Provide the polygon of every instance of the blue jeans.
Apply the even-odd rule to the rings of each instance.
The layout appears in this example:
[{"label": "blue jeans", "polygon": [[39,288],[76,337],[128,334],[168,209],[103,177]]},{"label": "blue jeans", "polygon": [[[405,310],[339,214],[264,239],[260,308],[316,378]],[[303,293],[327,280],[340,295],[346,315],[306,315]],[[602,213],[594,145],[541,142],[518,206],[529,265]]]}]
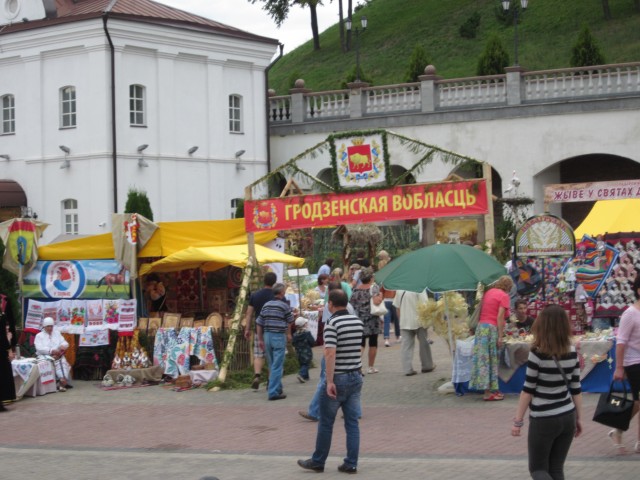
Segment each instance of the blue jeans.
[{"label": "blue jeans", "polygon": [[387,309],[387,314],[384,315],[384,326],[383,335],[384,339],[390,339],[390,328],[392,321],[394,326],[394,331],[396,338],[400,337],[399,318],[398,320],[396,308],[393,305],[393,300],[385,300],[385,305]]},{"label": "blue jeans", "polygon": [[265,353],[269,367],[268,397],[273,398],[283,393],[282,381],[284,362],[286,351],[286,333],[264,332],[263,337],[264,339]]},{"label": "blue jeans", "polygon": [[300,364],[299,373],[299,374],[303,379],[308,380],[309,378],[309,364]]},{"label": "blue jeans", "polygon": [[346,466],[357,467],[360,436],[359,425],[360,400],[363,381],[362,374],[359,371],[334,375],[334,382],[336,386],[337,395],[336,399],[331,399],[326,392],[326,384],[320,396],[320,417],[317,430],[316,447],[312,457],[313,462],[324,466],[330,450],[334,423],[339,407],[343,410],[346,435],[346,444],[347,456],[343,459]]},{"label": "blue jeans", "polygon": [[321,368],[317,387],[308,409],[308,414],[315,419],[319,419],[320,415],[320,398],[322,391],[326,389],[326,385],[325,381],[326,377],[326,368],[324,355],[321,360]]}]

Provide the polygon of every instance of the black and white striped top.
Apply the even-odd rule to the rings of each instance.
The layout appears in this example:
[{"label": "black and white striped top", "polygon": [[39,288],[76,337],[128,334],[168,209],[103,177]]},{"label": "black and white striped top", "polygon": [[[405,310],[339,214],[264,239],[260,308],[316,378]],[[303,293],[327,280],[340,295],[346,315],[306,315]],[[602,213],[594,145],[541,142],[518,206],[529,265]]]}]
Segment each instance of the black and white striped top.
[{"label": "black and white striped top", "polygon": [[361,347],[363,335],[363,322],[357,317],[348,313],[346,309],[334,313],[334,314],[325,325],[324,330],[324,344],[325,348],[336,348],[336,356],[335,373],[341,373],[353,371],[361,369],[362,365],[361,360]]},{"label": "black and white striped top", "polygon": [[570,396],[581,394],[579,361],[574,347],[571,347],[571,352],[557,360],[564,371],[570,387],[568,392],[561,373],[552,357],[533,351],[529,354],[526,372],[526,378],[523,391],[533,396],[530,406],[530,416],[535,418],[561,416],[576,409]]}]

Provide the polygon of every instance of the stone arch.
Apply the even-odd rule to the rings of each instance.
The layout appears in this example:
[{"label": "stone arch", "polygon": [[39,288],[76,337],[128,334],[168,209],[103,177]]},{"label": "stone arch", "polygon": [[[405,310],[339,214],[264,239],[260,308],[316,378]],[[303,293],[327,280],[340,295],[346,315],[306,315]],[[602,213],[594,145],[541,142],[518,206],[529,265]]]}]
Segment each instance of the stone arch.
[{"label": "stone arch", "polygon": [[[545,184],[568,183],[581,183],[636,179],[640,179],[640,163],[629,158],[611,154],[599,153],[593,153],[568,158],[560,161],[540,172],[534,177],[534,185],[535,191],[542,191]],[[578,227],[586,217],[592,208],[595,202],[574,202],[576,203],[555,204],[551,205],[550,212],[563,218],[574,228]],[[536,210],[542,210],[542,206]]]},{"label": "stone arch", "polygon": [[23,209],[27,207],[27,199],[26,194],[20,184],[12,180],[2,179],[0,182],[0,221],[4,221],[13,218],[21,217]]}]

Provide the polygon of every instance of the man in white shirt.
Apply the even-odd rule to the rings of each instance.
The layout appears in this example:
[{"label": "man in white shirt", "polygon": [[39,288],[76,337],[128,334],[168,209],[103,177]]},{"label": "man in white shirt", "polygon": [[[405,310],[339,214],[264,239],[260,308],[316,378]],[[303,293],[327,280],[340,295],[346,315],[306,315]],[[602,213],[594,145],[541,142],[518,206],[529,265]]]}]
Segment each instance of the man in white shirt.
[{"label": "man in white shirt", "polygon": [[53,359],[54,368],[59,387],[58,391],[66,391],[66,388],[69,384],[70,372],[71,368],[64,355],[65,351],[69,348],[69,345],[59,331],[54,328],[54,320],[50,317],[46,317],[43,321],[43,327],[41,332],[36,335],[35,339],[36,355],[40,357],[43,356]]},{"label": "man in white shirt", "polygon": [[402,340],[401,349],[402,366],[406,376],[411,376],[417,373],[412,366],[413,355],[416,335],[417,336],[419,345],[419,354],[421,362],[422,373],[432,372],[435,368],[433,361],[430,346],[427,336],[427,330],[423,327],[418,318],[417,308],[420,303],[426,303],[428,298],[425,292],[418,293],[400,290],[397,290],[393,304],[396,308],[399,319]]}]

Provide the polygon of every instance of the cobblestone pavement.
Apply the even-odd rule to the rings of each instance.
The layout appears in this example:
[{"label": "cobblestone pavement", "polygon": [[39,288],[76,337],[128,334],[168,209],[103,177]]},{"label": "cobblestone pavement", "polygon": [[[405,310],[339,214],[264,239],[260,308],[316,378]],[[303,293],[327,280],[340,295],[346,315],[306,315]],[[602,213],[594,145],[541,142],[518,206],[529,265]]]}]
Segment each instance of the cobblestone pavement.
[{"label": "cobblestone pavement", "polygon": [[[57,479],[197,479],[209,475],[223,480],[260,478],[269,479],[305,478],[313,473],[302,471],[296,464],[296,459],[309,457],[314,447],[316,425],[299,417],[296,411],[305,409],[313,393],[318,370],[311,369],[312,382],[300,385],[293,374],[283,380],[287,400],[267,402],[264,387],[257,393],[251,390],[211,392],[196,390],[178,393],[160,386],[103,392],[91,382],[75,382],[75,388],[65,393],[25,399],[9,407],[11,412],[0,414],[0,480],[17,477]],[[436,388],[450,378],[451,362],[444,342],[436,337],[433,347],[437,367],[434,372],[407,377],[400,370],[400,345],[379,348],[377,365],[381,372],[365,378],[359,474],[366,479],[528,479],[526,452],[526,427],[521,438],[510,437],[510,427],[518,396],[509,394],[503,402],[483,402],[479,395],[442,395]],[[638,479],[640,454],[617,455],[606,436],[607,428],[590,421],[598,396],[585,393],[584,434],[574,441],[566,466],[567,478],[600,479]],[[345,449],[344,429],[338,420],[334,433],[333,448],[323,478],[341,478],[345,475],[336,471]],[[624,438],[631,453],[636,421]],[[420,367],[416,352],[414,367]]]}]

